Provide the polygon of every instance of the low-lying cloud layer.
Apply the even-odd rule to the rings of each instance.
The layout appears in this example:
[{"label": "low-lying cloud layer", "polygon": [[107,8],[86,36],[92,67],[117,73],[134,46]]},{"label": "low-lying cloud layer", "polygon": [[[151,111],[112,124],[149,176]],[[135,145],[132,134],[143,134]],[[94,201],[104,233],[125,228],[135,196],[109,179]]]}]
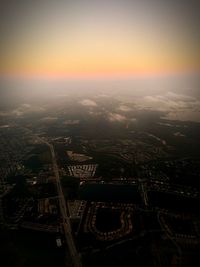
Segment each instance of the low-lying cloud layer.
[{"label": "low-lying cloud layer", "polygon": [[120,105],[118,109],[120,111],[124,112],[128,112],[133,111],[131,110],[133,109],[128,106],[124,105]]},{"label": "low-lying cloud layer", "polygon": [[193,97],[187,95],[172,93],[174,92],[168,92],[162,95],[146,96],[139,100],[137,103],[138,108],[142,108],[160,111],[166,113],[166,114],[165,118],[169,119],[178,120],[188,120],[199,121],[200,123],[200,101]]},{"label": "low-lying cloud layer", "polygon": [[84,106],[92,107],[96,107],[97,105],[98,104],[94,101],[90,99],[84,99],[79,102]]},{"label": "low-lying cloud layer", "polygon": [[37,106],[29,104],[25,104],[27,103],[23,104],[22,104],[17,108],[12,111],[12,114],[18,116],[22,116],[28,113],[36,113],[41,112],[46,110],[42,107]]},{"label": "low-lying cloud layer", "polygon": [[125,121],[128,119],[126,117],[120,114],[114,113],[109,113],[108,116],[108,120],[115,122],[114,121],[120,122]]}]

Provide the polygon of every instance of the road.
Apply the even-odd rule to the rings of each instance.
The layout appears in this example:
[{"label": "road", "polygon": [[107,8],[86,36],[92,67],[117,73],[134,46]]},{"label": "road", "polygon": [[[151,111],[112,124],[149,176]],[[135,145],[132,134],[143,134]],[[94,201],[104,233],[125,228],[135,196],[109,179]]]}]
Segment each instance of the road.
[{"label": "road", "polygon": [[182,265],[182,251],[179,245],[178,244],[171,235],[170,235],[165,227],[165,223],[163,223],[160,217],[161,213],[162,214],[159,210],[157,213],[157,218],[160,225],[162,229],[165,233],[169,240],[171,240],[173,244],[174,244],[176,248],[178,253],[177,257],[176,261],[177,259],[176,265],[177,267],[181,267]]},{"label": "road", "polygon": [[140,191],[141,191],[141,194],[143,198],[145,206],[148,206],[148,197],[146,192],[146,188],[145,190],[143,182],[141,179],[138,179]]},{"label": "road", "polygon": [[52,159],[53,168],[56,180],[57,191],[59,198],[59,202],[60,210],[63,222],[63,228],[65,237],[68,247],[70,254],[73,267],[80,267],[82,266],[80,256],[77,250],[75,245],[74,240],[72,233],[71,227],[70,220],[67,213],[66,203],[61,184],[60,180],[59,171],[57,163],[54,149],[53,145],[42,139],[44,143],[46,143],[50,149],[51,153]]}]

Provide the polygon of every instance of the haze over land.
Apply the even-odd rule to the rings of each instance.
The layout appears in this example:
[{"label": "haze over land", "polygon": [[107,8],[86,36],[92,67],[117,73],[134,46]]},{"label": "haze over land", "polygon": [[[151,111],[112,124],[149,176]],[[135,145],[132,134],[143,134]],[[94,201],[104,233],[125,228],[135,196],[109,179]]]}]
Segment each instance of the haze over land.
[{"label": "haze over land", "polygon": [[103,80],[77,80],[55,79],[31,79],[7,78],[1,79],[1,118],[11,115],[18,117],[32,113],[41,113],[46,111],[52,107],[66,104],[66,109],[69,101],[73,101],[75,110],[77,105],[88,107],[88,112],[92,110],[99,113],[104,111],[100,107],[108,102],[115,104],[114,112],[120,115],[119,120],[126,117],[130,112],[141,110],[158,112],[161,117],[174,120],[191,121],[200,122],[200,102],[199,87],[200,83],[198,75],[188,75],[180,76],[176,76],[136,78],[131,80],[124,79],[116,80],[111,79]]},{"label": "haze over land", "polygon": [[[24,112],[41,111],[48,102],[58,104],[63,101],[70,95],[74,97],[82,96],[85,103],[84,98],[95,97],[102,95],[120,99],[122,106],[131,101],[135,109],[148,109],[166,113],[165,117],[175,119],[199,121],[199,90],[200,82],[199,78],[200,62],[199,52],[200,42],[200,35],[199,0],[188,1],[184,0],[173,1],[139,0],[131,1],[127,0],[93,1],[88,0],[64,1],[24,1],[2,0],[1,4],[0,23],[0,91],[2,108],[8,107],[18,115]],[[120,107],[121,112],[128,111],[127,107]],[[1,115],[6,114],[2,109]]]}]

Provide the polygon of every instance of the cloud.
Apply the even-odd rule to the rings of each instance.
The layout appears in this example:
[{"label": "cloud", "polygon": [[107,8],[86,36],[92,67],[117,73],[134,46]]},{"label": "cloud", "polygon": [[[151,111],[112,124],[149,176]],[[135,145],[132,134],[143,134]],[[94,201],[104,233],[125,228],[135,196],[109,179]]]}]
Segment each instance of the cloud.
[{"label": "cloud", "polygon": [[94,101],[89,99],[85,99],[79,102],[84,106],[92,107],[96,107],[97,105],[98,104]]},{"label": "cloud", "polygon": [[167,92],[166,95],[166,97],[172,100],[177,101],[192,102],[197,100],[194,98],[194,97],[186,95],[181,94],[177,94],[173,92]]},{"label": "cloud", "polygon": [[51,122],[56,120],[59,118],[55,117],[47,116],[48,117],[44,117],[40,119],[40,121],[47,122]]},{"label": "cloud", "polygon": [[114,113],[108,113],[108,118],[109,120],[115,122],[113,121],[123,122],[121,121],[125,121],[128,119],[126,117],[120,114]]},{"label": "cloud", "polygon": [[131,117],[130,122],[137,122],[137,119],[136,118],[132,118]]},{"label": "cloud", "polygon": [[200,109],[200,101],[193,97],[185,95],[180,94],[176,94],[172,92],[167,92],[167,93],[163,95],[149,96],[144,97],[144,103],[153,104],[153,105],[161,110],[165,110],[168,111],[172,109],[192,109],[195,107],[199,109]]},{"label": "cloud", "polygon": [[93,116],[100,116],[104,113],[101,111],[94,111],[90,110],[88,113]]},{"label": "cloud", "polygon": [[106,94],[102,94],[104,93],[97,95],[96,98],[101,98],[99,97],[105,98],[109,98],[110,96]]},{"label": "cloud", "polygon": [[24,103],[26,104],[21,104],[18,108],[14,109],[11,113],[11,115],[22,116],[25,114],[30,113],[35,113],[44,111],[45,109],[41,107],[37,106],[35,106],[28,104]]},{"label": "cloud", "polygon": [[166,92],[165,94],[161,95],[150,96],[146,96],[138,102],[139,107],[142,108],[152,109],[155,110],[165,112],[166,114],[165,118],[172,119],[181,120],[185,120],[200,121],[200,101],[193,97],[186,95],[181,94],[177,94],[173,92]]},{"label": "cloud", "polygon": [[21,105],[21,108],[30,109],[31,107],[31,105],[26,103],[25,103]]},{"label": "cloud", "polygon": [[133,110],[129,107],[125,105],[120,105],[118,109],[119,110],[123,112],[128,112]]},{"label": "cloud", "polygon": [[2,117],[6,116],[5,117],[10,115],[10,113],[8,112],[0,111],[0,116]]}]

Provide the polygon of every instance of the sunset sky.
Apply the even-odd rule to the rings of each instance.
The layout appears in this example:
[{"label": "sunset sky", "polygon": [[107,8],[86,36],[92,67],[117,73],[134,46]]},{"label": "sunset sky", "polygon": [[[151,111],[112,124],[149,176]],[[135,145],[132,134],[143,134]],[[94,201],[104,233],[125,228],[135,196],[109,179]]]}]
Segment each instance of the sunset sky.
[{"label": "sunset sky", "polygon": [[200,43],[200,18],[199,14],[200,6],[199,1],[185,0],[111,0],[42,0],[2,0],[0,6],[0,75],[38,76],[67,77],[93,77],[100,76],[109,77],[113,76],[122,77],[137,75],[175,73],[183,73],[200,72],[200,55],[199,51]]}]

